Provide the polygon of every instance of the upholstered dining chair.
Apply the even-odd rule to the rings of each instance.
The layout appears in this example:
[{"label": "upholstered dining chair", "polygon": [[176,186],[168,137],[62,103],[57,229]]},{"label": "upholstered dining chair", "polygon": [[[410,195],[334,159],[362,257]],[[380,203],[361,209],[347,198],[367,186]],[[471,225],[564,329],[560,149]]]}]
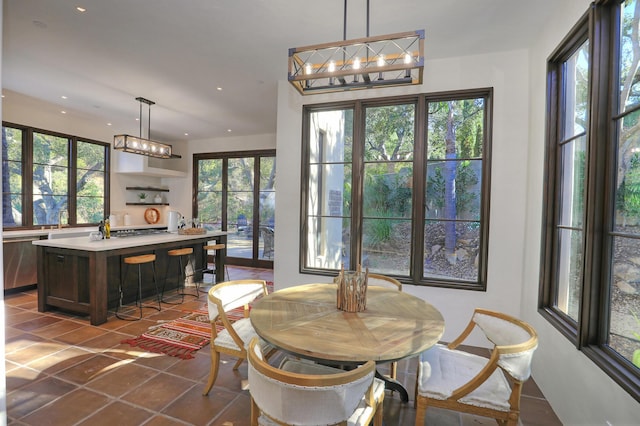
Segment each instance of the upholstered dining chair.
[{"label": "upholstered dining chair", "polygon": [[383,417],[384,383],[374,378],[375,363],[370,361],[358,367],[348,371],[309,362],[287,358],[277,367],[270,365],[265,359],[257,338],[253,338],[250,344],[248,356],[248,375],[251,400],[251,426],[292,425],[298,426],[313,425],[333,425],[368,426],[372,420],[375,426],[381,426]]},{"label": "upholstered dining chair", "polygon": [[[530,325],[518,319],[505,314],[483,309],[476,309],[468,325],[459,337],[446,346],[439,344],[421,353],[418,368],[415,403],[417,409],[415,426],[423,426],[427,407],[432,406],[494,418],[501,425],[514,426],[518,424],[520,412],[520,400],[523,383],[530,377],[532,356],[538,344],[537,333]],[[493,345],[491,356],[487,358],[456,349],[469,335],[476,325]]]},{"label": "upholstered dining chair", "polygon": [[[236,371],[247,356],[247,348],[252,338],[257,335],[250,322],[249,315],[249,304],[258,298],[267,295],[266,281],[255,279],[244,279],[224,282],[211,287],[208,293],[208,310],[211,327],[211,339],[210,343],[211,359],[211,365],[208,380],[202,395],[207,395],[215,383],[218,374],[221,354],[226,354],[239,358],[233,367]],[[229,317],[229,312],[238,308],[243,308],[243,317],[235,320]],[[217,327],[220,323],[223,327],[219,332]]]}]

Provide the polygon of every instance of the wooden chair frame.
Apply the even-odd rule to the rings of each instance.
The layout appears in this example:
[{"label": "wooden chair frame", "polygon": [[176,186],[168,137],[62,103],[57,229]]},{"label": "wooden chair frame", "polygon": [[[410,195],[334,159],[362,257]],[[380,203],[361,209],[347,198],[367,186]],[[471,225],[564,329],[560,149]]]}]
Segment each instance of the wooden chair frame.
[{"label": "wooden chair frame", "polygon": [[[469,381],[455,390],[449,398],[443,399],[429,398],[418,393],[419,377],[417,377],[414,404],[417,409],[415,426],[424,426],[427,407],[432,406],[496,419],[499,425],[517,426],[520,413],[520,400],[524,381],[516,379],[506,370],[499,365],[500,355],[516,354],[536,348],[538,343],[538,337],[536,331],[528,324],[518,319],[503,313],[477,308],[467,326],[459,336],[446,346],[451,350],[456,349],[471,333],[477,324],[474,319],[477,313],[495,317],[509,322],[524,329],[531,337],[522,343],[511,345],[494,345],[490,357],[484,367]],[[511,384],[511,393],[509,399],[510,410],[504,411],[466,404],[459,400],[475,390],[487,380],[499,367]]]},{"label": "wooden chair frame", "polygon": [[[304,387],[310,387],[315,388],[341,385],[350,383],[362,378],[375,371],[375,361],[369,361],[357,368],[350,370],[334,374],[304,374],[292,372],[280,369],[273,366],[257,355],[255,346],[258,344],[258,339],[254,337],[250,343],[248,354],[248,361],[255,370],[265,376],[284,383]],[[365,424],[369,424],[373,420],[375,426],[382,426],[383,416],[383,397],[377,404],[373,392],[373,376],[372,381],[365,394],[366,403],[369,407],[373,407],[372,417],[367,420]],[[262,411],[255,401],[253,395],[251,395],[251,426],[257,426],[260,414],[264,414],[272,421],[283,426],[295,426],[293,425],[288,425],[270,417]],[[346,426],[347,422],[345,421],[337,424],[341,426]]]},{"label": "wooden chair frame", "polygon": [[[261,296],[267,295],[267,290],[266,281],[255,279],[229,281],[218,284],[210,288],[208,295],[209,302],[216,305],[218,313],[216,317],[211,320],[211,339],[210,343],[211,361],[210,371],[207,383],[202,395],[207,395],[213,386],[217,378],[221,354],[227,354],[238,358],[232,369],[237,370],[242,363],[247,357],[246,342],[244,342],[233,327],[233,322],[227,317],[227,311],[243,306],[244,308],[244,318],[249,318],[249,304],[235,303],[225,304],[220,298],[216,297],[216,293],[228,286],[247,284],[257,284],[261,285],[263,290]],[[218,336],[216,325],[220,321],[240,350],[235,350],[225,347],[216,345],[215,341]]]},{"label": "wooden chair frame", "polygon": [[390,287],[395,286],[400,291],[402,291],[402,283],[396,279],[391,277],[379,274],[373,273],[369,273],[368,275],[368,279],[373,279],[385,281],[389,283]]}]

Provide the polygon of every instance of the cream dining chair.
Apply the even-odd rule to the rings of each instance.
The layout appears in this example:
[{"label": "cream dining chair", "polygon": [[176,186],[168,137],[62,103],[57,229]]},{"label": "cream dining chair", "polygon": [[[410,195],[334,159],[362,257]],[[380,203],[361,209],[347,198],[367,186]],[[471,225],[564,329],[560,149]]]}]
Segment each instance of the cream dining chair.
[{"label": "cream dining chair", "polygon": [[367,426],[373,421],[374,426],[382,426],[384,391],[384,382],[374,378],[375,364],[373,360],[349,371],[339,369],[301,360],[285,359],[278,368],[269,364],[265,359],[257,338],[250,342],[248,357],[249,366],[248,375],[251,399],[251,425],[270,426],[340,425],[357,426]]},{"label": "cream dining chair", "polygon": [[[416,386],[416,426],[423,426],[427,407],[431,406],[495,418],[500,425],[517,426],[520,413],[520,400],[523,383],[530,377],[532,356],[538,344],[537,333],[529,324],[505,314],[483,309],[476,309],[470,322],[461,335],[447,346],[439,344],[423,352],[420,356]],[[477,325],[493,346],[490,359],[456,349],[470,334]]]},{"label": "cream dining chair", "polygon": [[[267,295],[266,281],[255,279],[247,279],[224,282],[211,287],[208,293],[208,310],[211,327],[211,340],[210,344],[211,358],[211,363],[208,381],[202,395],[207,395],[215,383],[218,374],[221,354],[231,355],[239,359],[232,368],[236,371],[247,356],[247,348],[252,338],[257,336],[249,318],[249,304],[260,297]],[[228,312],[238,308],[243,308],[243,317],[235,320],[229,317]],[[222,329],[218,331],[218,325],[222,325]]]}]

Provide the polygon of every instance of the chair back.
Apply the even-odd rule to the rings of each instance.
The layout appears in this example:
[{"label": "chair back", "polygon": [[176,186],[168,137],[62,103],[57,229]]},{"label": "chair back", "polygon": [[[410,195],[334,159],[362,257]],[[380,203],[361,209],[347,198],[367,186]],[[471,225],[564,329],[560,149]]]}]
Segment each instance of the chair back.
[{"label": "chair back", "polygon": [[402,284],[396,279],[381,274],[369,273],[367,280],[367,285],[372,286],[377,286],[389,288],[398,290],[402,292]]},{"label": "chair back", "polygon": [[350,371],[341,371],[335,374],[301,374],[283,370],[270,365],[265,361],[257,338],[253,338],[250,344],[248,352],[249,367],[248,372],[249,385],[251,396],[261,413],[278,422],[288,425],[327,425],[343,422],[350,418],[365,394],[373,384],[376,363],[370,361],[361,366]]},{"label": "chair back", "polygon": [[220,314],[239,307],[246,306],[257,298],[261,296],[267,295],[266,281],[262,280],[235,280],[221,283],[214,286],[209,290],[208,297],[208,309],[210,321],[215,321],[219,317],[224,315]]},{"label": "chair back", "polygon": [[528,324],[518,319],[502,313],[481,309],[476,309],[472,320],[483,332],[489,341],[495,344],[494,350],[498,352],[498,365],[515,379],[522,382],[526,381],[530,377],[532,356],[538,344],[538,337],[536,331]]}]

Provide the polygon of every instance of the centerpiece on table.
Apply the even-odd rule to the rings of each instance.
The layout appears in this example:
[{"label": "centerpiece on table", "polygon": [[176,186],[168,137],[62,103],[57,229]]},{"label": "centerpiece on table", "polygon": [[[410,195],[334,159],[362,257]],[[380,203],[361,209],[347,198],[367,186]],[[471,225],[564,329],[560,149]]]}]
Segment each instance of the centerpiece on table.
[{"label": "centerpiece on table", "polygon": [[366,310],[366,300],[368,276],[368,267],[363,273],[359,264],[356,271],[345,271],[343,266],[340,272],[334,281],[337,285],[337,308],[344,311],[351,312],[360,312]]}]

